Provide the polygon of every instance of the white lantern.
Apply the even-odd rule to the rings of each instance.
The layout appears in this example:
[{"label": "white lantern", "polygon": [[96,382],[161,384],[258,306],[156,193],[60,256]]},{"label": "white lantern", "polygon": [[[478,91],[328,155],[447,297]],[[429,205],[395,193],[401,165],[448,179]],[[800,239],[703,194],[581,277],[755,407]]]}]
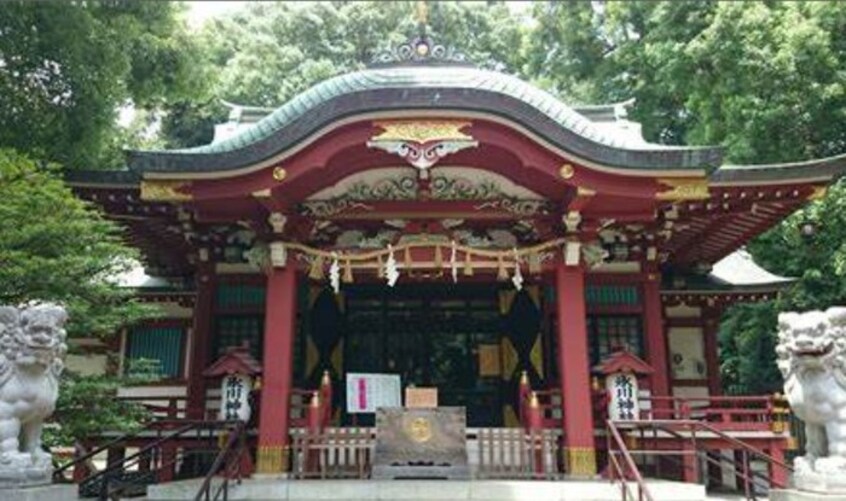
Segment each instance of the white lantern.
[{"label": "white lantern", "polygon": [[251,376],[243,374],[228,374],[223,377],[221,385],[221,405],[219,415],[219,419],[224,420],[239,420],[245,422],[249,421],[251,414],[251,409],[249,399],[253,381]]},{"label": "white lantern", "polygon": [[638,384],[636,375],[631,372],[617,372],[606,376],[606,387],[609,393],[608,411],[608,415],[611,420],[617,420],[630,421],[639,419]]}]

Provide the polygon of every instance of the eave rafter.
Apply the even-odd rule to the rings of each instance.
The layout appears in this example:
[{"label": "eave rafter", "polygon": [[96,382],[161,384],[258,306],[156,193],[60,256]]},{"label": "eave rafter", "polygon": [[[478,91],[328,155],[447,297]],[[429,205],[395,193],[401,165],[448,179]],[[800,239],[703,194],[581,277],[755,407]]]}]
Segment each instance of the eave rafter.
[{"label": "eave rafter", "polygon": [[665,214],[672,213],[676,221],[688,223],[686,228],[676,232],[667,246],[671,261],[684,265],[714,262],[770,227],[820,192],[819,186],[810,183],[798,184],[788,185],[736,186],[719,185],[712,187],[708,199],[663,205],[660,209]]}]

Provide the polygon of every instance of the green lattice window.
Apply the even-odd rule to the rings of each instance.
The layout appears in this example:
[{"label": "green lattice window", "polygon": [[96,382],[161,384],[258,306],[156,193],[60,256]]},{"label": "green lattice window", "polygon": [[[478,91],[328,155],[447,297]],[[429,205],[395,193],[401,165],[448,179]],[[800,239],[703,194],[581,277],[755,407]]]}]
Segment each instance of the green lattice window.
[{"label": "green lattice window", "polygon": [[180,327],[154,327],[149,326],[132,328],[128,333],[126,358],[124,365],[128,374],[142,365],[146,373],[153,372],[159,377],[166,378],[178,378],[182,376],[183,345],[184,329]]},{"label": "green lattice window", "polygon": [[221,356],[228,347],[242,346],[247,341],[253,356],[260,361],[262,353],[263,329],[263,317],[259,315],[226,315],[217,318],[214,348],[214,358]]},{"label": "green lattice window", "polygon": [[590,315],[588,319],[587,326],[589,342],[591,366],[597,364],[616,349],[625,349],[643,359],[644,353],[642,323],[640,315]]},{"label": "green lattice window", "polygon": [[590,285],[586,287],[585,298],[587,304],[595,306],[612,306],[621,305],[634,306],[640,304],[640,294],[637,286],[631,285]]},{"label": "green lattice window", "polygon": [[260,285],[242,284],[222,284],[216,288],[216,303],[219,309],[230,309],[263,307],[265,300],[265,287]]}]

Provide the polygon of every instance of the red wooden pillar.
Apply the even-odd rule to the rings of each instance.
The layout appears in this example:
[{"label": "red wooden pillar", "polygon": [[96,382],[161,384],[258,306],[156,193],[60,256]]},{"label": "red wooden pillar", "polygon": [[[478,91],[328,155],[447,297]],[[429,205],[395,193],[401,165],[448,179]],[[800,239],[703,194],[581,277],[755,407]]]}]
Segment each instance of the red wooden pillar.
[{"label": "red wooden pillar", "polygon": [[566,266],[562,261],[556,265],[556,282],[558,345],[558,366],[562,396],[563,424],[569,473],[574,476],[592,476],[596,474],[596,462],[589,367],[589,360],[586,321],[584,271],[581,266]]},{"label": "red wooden pillar", "polygon": [[722,390],[719,362],[718,338],[719,314],[713,310],[707,309],[703,311],[703,329],[705,358],[707,370],[709,393],[711,396],[722,395]]},{"label": "red wooden pillar", "polygon": [[296,322],[297,280],[295,266],[290,262],[286,267],[273,267],[268,276],[265,309],[263,378],[261,394],[257,459],[257,473],[278,473],[286,470],[288,463],[287,449],[289,432],[288,428],[292,379],[292,356]]},{"label": "red wooden pillar", "polygon": [[[214,263],[207,261],[202,261],[197,265],[196,276],[196,287],[197,291],[193,314],[193,319],[190,346],[189,369],[187,392],[186,415],[189,419],[205,419],[206,389],[206,381],[203,372],[210,363],[210,346],[213,324],[213,309],[216,285]],[[204,254],[201,249],[201,256]]]},{"label": "red wooden pillar", "polygon": [[[769,473],[771,480],[772,486],[771,488],[788,488],[788,470],[774,463],[769,463]],[[776,460],[782,463],[785,463],[784,444],[778,441],[773,441],[772,445],[768,452]]]},{"label": "red wooden pillar", "polygon": [[652,396],[670,396],[669,375],[669,368],[667,356],[667,341],[664,328],[663,315],[663,309],[660,296],[660,274],[656,271],[650,271],[647,275],[643,288],[644,321],[647,361],[652,367],[654,371],[650,379],[650,387]]}]

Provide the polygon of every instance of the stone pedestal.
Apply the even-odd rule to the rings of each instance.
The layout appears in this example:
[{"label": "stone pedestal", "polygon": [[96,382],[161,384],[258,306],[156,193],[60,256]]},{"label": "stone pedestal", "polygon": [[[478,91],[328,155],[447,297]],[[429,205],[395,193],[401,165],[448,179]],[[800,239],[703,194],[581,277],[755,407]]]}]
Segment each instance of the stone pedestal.
[{"label": "stone pedestal", "polygon": [[777,489],[769,492],[769,497],[770,501],[846,501],[846,493],[840,494],[826,494],[817,492],[797,490],[798,489]]},{"label": "stone pedestal", "polygon": [[42,452],[34,454],[17,452],[6,455],[6,461],[0,464],[0,499],[7,499],[1,495],[9,490],[41,486],[51,485],[53,469],[50,455]]},{"label": "stone pedestal", "polygon": [[372,479],[468,479],[470,475],[466,451],[465,412],[464,407],[443,407],[439,408],[378,408],[376,414],[376,441],[373,460]]},{"label": "stone pedestal", "polygon": [[26,487],[6,488],[0,488],[0,498],[4,501],[65,501],[78,499],[77,486],[74,484],[49,484],[43,485]]},{"label": "stone pedestal", "polygon": [[[846,500],[846,474],[843,470],[837,471],[820,472],[798,467],[792,476],[792,481],[791,486],[799,491],[806,492],[842,496],[842,499]],[[818,465],[823,460],[817,460]]]}]

